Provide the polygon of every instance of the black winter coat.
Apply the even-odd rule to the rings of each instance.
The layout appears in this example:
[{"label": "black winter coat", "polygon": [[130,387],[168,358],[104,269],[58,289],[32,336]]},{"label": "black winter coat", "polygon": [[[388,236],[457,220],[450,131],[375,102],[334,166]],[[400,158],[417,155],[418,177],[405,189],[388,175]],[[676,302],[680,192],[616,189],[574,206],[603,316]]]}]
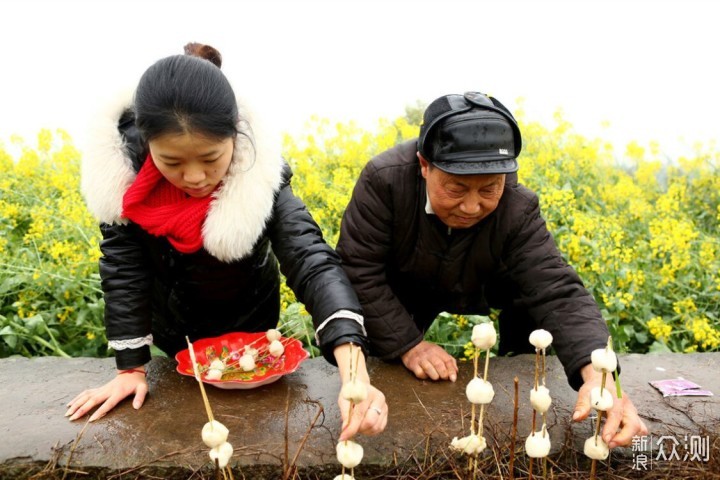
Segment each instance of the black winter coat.
[{"label": "black winter coat", "polygon": [[530,332],[538,327],[552,332],[554,349],[564,366],[570,385],[577,390],[582,383],[579,369],[589,363],[592,350],[607,346],[608,330],[596,304],[576,273],[562,258],[541,216],[537,195],[517,183],[517,174],[507,174],[505,190],[496,210],[478,224],[469,229],[450,229],[433,215],[426,213],[426,186],[416,155],[416,142],[410,141],[391,149],[371,160],[363,170],[343,219],[337,249],[363,306],[371,353],[387,359],[399,357],[422,340],[424,333],[440,312],[488,315],[491,307],[500,309],[500,354],[534,352],[528,340]]},{"label": "black winter coat", "polygon": [[[103,132],[86,154],[83,163],[83,191],[91,211],[101,220],[102,235],[100,269],[105,301],[105,320],[107,337],[116,352],[117,368],[124,369],[136,367],[150,360],[149,342],[153,342],[171,356],[186,346],[185,335],[192,340],[237,331],[262,331],[277,325],[280,303],[278,262],[289,285],[314,318],[315,326],[339,310],[361,313],[360,305],[334,251],[323,241],[321,232],[300,199],[293,194],[290,184],[292,173],[279,156],[263,151],[262,143],[257,142],[257,157],[244,158],[245,146],[237,143],[231,166],[217,197],[212,201],[204,226],[204,247],[192,254],[181,254],[163,237],[155,237],[120,215],[122,196],[131,183],[146,157],[137,135],[131,112],[120,104],[110,113]],[[351,341],[367,349],[362,325],[355,320],[340,318],[330,321],[320,332],[320,346],[326,359],[334,363],[332,352],[335,346]]]}]

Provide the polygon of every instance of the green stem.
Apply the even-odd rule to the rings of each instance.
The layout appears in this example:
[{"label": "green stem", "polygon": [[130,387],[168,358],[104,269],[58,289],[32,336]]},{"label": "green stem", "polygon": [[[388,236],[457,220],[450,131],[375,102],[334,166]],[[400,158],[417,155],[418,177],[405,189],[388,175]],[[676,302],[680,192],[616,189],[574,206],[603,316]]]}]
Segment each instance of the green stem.
[{"label": "green stem", "polygon": [[54,346],[45,340],[40,337],[35,335],[31,336],[25,336],[50,349],[59,356],[66,358],[71,358],[69,355],[60,349]]},{"label": "green stem", "polygon": [[42,323],[51,340],[53,345],[54,345],[54,350],[59,356],[67,358],[72,358],[67,353],[62,350],[57,341],[53,335],[51,331],[45,322],[44,320]]}]

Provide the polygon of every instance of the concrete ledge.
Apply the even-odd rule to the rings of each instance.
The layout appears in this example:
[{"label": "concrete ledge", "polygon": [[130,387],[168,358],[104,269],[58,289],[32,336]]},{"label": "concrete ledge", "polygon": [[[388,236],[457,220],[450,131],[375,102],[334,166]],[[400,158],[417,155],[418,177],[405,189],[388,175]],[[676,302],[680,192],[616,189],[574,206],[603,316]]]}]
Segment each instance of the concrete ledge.
[{"label": "concrete ledge", "polygon": [[[199,431],[207,419],[196,380],[175,373],[175,360],[155,357],[149,366],[150,396],[137,412],[127,400],[102,419],[90,425],[83,421],[72,423],[63,417],[67,402],[85,388],[97,386],[111,379],[114,371],[114,359],[44,357],[30,359],[15,357],[0,360],[0,478],[29,478],[32,473],[49,476],[60,471],[67,478],[214,478]],[[320,358],[305,361],[298,371],[270,385],[251,390],[225,390],[206,388],[215,417],[228,427],[235,452],[233,459],[235,478],[282,478],[292,465],[299,478],[330,479],[341,472],[334,453],[341,420],[336,401],[340,384],[335,369]],[[358,437],[366,452],[356,478],[416,478],[419,471],[434,472],[422,478],[458,478],[455,471],[467,466],[467,461],[446,448],[453,437],[466,435],[471,410],[463,391],[472,374],[472,365],[463,362],[457,383],[436,383],[417,380],[399,364],[388,364],[370,359],[369,368],[374,384],[386,394],[391,414],[386,431],[378,437]],[[655,436],[708,436],[713,446],[720,432],[720,353],[703,354],[621,355],[623,388],[631,397]],[[490,378],[497,395],[487,410],[485,432],[490,448],[482,466],[495,478],[509,452],[513,415],[513,377],[519,377],[520,391],[516,475],[522,475],[528,465],[522,447],[531,427],[531,410],[527,396],[533,380],[533,355],[491,359]],[[564,472],[587,471],[581,444],[592,432],[591,421],[571,425],[570,418],[576,399],[555,356],[548,359],[548,385],[554,400],[549,417],[555,478],[563,478]],[[647,381],[680,376],[696,382],[717,394],[712,397],[663,397]],[[613,451],[612,468],[629,469],[637,452],[627,448]],[[709,468],[710,462],[694,462],[699,469]]]}]

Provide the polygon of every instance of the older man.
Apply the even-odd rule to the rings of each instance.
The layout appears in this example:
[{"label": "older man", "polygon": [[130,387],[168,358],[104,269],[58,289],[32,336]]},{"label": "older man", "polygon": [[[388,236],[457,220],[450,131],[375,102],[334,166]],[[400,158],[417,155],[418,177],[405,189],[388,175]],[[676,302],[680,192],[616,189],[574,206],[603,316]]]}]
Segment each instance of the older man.
[{"label": "older man", "polygon": [[[418,377],[456,381],[457,361],[440,347],[423,339],[424,333],[440,312],[488,314],[491,307],[500,309],[500,354],[530,352],[529,332],[540,327],[552,332],[554,349],[565,369],[570,385],[580,392],[573,418],[582,421],[589,413],[589,391],[602,381],[590,364],[591,350],[606,347],[609,332],[595,302],[574,270],[564,261],[542,219],[537,196],[517,182],[518,156],[522,148],[521,133],[513,116],[498,100],[480,93],[470,92],[463,95],[447,95],[434,100],[425,111],[418,141],[406,142],[375,156],[364,168],[343,218],[337,249],[363,306],[371,353],[385,359],[399,358]],[[617,400],[602,433],[611,447],[630,444],[633,435],[648,433],[627,395]]]}]

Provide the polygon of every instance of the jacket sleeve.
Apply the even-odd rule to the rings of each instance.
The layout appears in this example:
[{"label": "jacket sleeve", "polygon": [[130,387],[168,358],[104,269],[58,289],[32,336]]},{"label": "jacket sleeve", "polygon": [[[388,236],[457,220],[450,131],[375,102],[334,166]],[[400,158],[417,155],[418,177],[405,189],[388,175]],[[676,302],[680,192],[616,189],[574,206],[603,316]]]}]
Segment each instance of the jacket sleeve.
[{"label": "jacket sleeve", "polygon": [[594,299],[586,289],[574,269],[564,261],[541,215],[537,196],[526,191],[529,202],[513,232],[508,236],[509,240],[502,255],[507,277],[517,290],[513,306],[528,313],[537,323],[539,328],[547,329],[553,336],[553,347],[564,368],[570,385],[577,391],[583,382],[580,373],[581,368],[591,362],[591,350],[606,347],[609,333],[607,326]]},{"label": "jacket sleeve", "polygon": [[[362,312],[357,296],[340,264],[340,259],[334,250],[324,242],[321,230],[312,217],[304,204],[293,192],[290,185],[292,174],[289,166],[285,165],[283,173],[283,184],[277,194],[272,218],[268,230],[273,250],[279,261],[281,270],[289,286],[311,315],[316,329],[328,318],[339,311],[345,310],[358,314]],[[335,318],[329,322],[318,332],[319,346],[325,358],[332,364],[336,364],[333,353],[334,347],[350,342],[357,344],[367,354],[368,347],[363,325],[354,319],[344,318]]]},{"label": "jacket sleeve", "polygon": [[337,250],[342,259],[343,266],[356,290],[365,314],[365,324],[372,354],[386,360],[399,357],[421,341],[424,335],[390,287],[386,273],[392,246],[393,206],[390,182],[384,181],[371,161],[363,170],[355,186],[351,199],[343,217]]},{"label": "jacket sleeve", "polygon": [[152,342],[151,329],[151,291],[152,283],[145,254],[133,230],[138,227],[132,225],[102,224],[100,228],[103,236],[100,246],[103,255],[100,259],[99,270],[105,303],[104,319],[109,346],[115,350],[117,369],[127,369],[137,367],[148,362],[151,356],[149,346]]}]

